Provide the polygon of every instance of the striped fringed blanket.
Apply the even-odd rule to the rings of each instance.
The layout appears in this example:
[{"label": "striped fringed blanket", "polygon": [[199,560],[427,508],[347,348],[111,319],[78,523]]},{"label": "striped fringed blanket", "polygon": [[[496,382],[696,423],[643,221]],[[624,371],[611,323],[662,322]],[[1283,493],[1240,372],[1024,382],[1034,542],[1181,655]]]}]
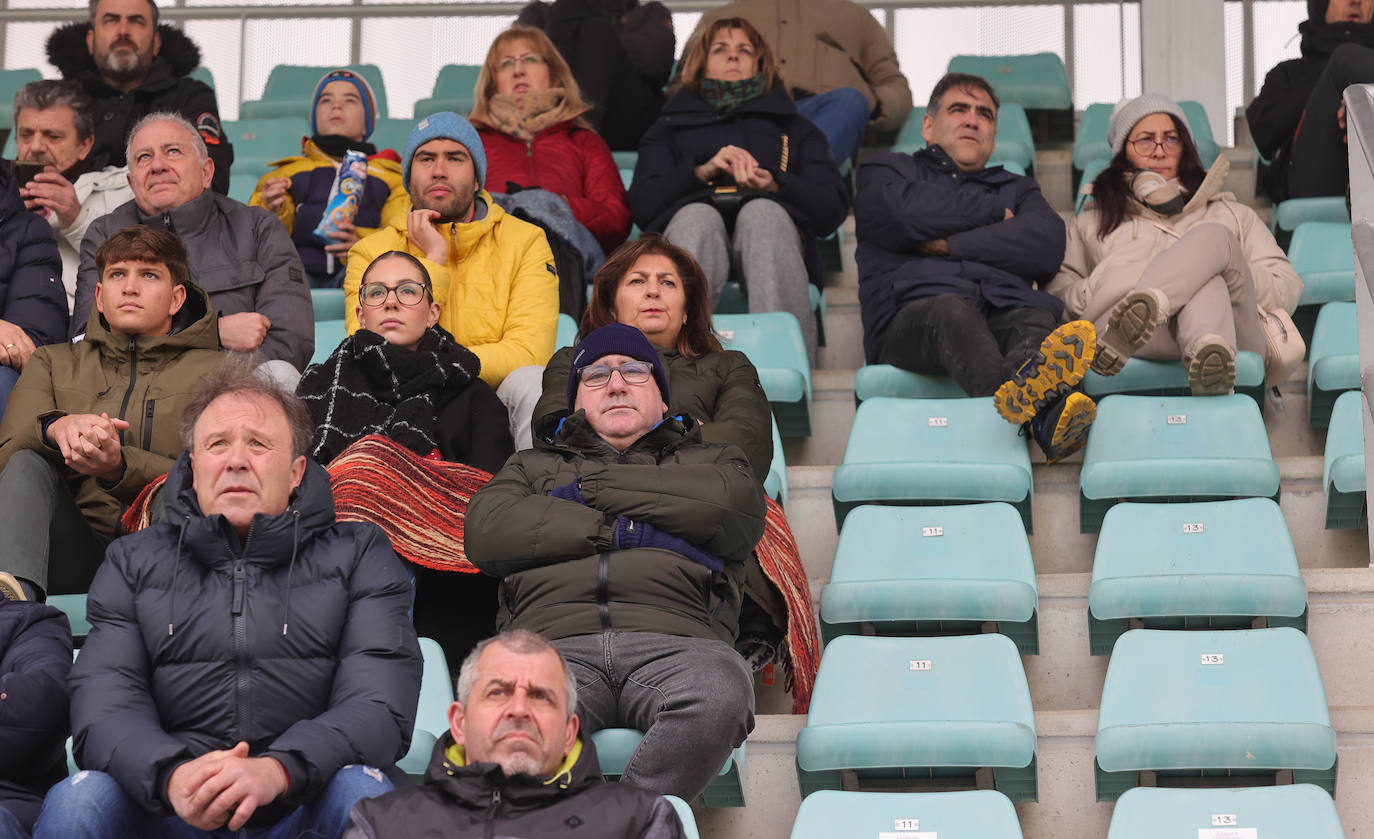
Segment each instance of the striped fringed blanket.
[{"label": "striped fringed blanket", "polygon": [[[409,561],[433,569],[469,573],[478,572],[465,558],[463,531],[467,506],[472,494],[490,479],[490,474],[470,466],[426,459],[379,435],[369,435],[352,444],[329,465],[337,520],[376,522],[388,536],[397,554]],[[769,498],[765,533],[756,550],[762,570],[783,596],[788,610],[787,642],[790,689],[794,698],[794,713],[806,713],[820,659],[819,632],[813,614],[809,583],[798,549],[781,506]],[[148,526],[153,496],[166,479],[163,475],[143,490],[122,519],[126,533]]]}]

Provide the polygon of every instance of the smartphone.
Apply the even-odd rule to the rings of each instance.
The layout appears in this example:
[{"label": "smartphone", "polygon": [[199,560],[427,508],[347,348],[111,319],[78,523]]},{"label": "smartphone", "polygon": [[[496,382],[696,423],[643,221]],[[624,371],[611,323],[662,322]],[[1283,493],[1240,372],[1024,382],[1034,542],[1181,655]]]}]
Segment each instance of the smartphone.
[{"label": "smartphone", "polygon": [[17,183],[22,186],[32,181],[37,174],[43,172],[46,164],[29,162],[23,162],[16,160],[11,162],[11,167],[15,175]]}]

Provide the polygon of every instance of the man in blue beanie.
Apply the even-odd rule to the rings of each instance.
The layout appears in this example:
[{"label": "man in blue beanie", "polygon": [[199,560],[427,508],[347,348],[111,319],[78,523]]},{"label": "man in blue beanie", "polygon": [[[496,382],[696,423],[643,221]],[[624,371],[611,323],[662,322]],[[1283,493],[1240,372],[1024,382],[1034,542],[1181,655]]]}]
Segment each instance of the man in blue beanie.
[{"label": "man in blue beanie", "polygon": [[[476,354],[481,362],[480,377],[496,390],[511,415],[511,427],[518,449],[530,446],[530,418],[542,386],[542,368],[554,351],[559,298],[557,269],[547,240],[542,229],[505,213],[481,187],[487,169],[484,149],[474,127],[458,114],[445,111],[422,119],[408,137],[402,156],[403,180],[413,207],[402,223],[386,226],[359,241],[349,253],[344,289],[348,299],[356,301],[363,273],[374,258],[393,249],[408,252],[424,262],[432,280],[435,300],[441,307],[439,325]],[[349,334],[359,329],[355,304],[345,307]]]},{"label": "man in blue beanie", "polygon": [[552,438],[516,455],[469,503],[465,532],[468,559],[481,571],[501,578],[499,629],[527,629],[551,639],[577,677],[579,714],[586,733],[606,728],[633,728],[645,733],[621,779],[652,792],[691,799],[701,793],[753,727],[753,688],[749,667],[735,650],[746,561],[764,531],[764,494],[739,448],[702,442],[697,424],[687,416],[667,417],[667,378],[656,350],[636,328],[616,322],[592,332],[575,348],[569,381],[570,415]]}]

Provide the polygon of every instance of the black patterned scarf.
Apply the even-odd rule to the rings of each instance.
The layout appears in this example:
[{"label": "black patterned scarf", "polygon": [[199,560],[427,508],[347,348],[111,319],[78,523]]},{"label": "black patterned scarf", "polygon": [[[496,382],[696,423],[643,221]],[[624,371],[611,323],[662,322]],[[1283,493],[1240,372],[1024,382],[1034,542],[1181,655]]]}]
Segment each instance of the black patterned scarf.
[{"label": "black patterned scarf", "polygon": [[735,81],[702,78],[700,82],[700,97],[718,113],[726,113],[755,98],[764,93],[765,74],[761,71],[751,77]]}]

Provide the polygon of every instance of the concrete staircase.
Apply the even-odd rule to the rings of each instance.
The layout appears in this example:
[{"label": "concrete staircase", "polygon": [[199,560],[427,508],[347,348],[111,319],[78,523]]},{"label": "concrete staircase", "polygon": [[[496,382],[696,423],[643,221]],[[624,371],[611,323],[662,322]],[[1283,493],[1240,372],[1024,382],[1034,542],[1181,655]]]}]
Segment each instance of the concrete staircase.
[{"label": "concrete staircase", "polygon": [[[1035,707],[1038,738],[1039,803],[1016,805],[1026,839],[1103,839],[1113,806],[1095,801],[1093,768],[1097,713],[1108,659],[1089,655],[1087,598],[1096,536],[1078,533],[1078,484],[1081,455],[1050,467],[1035,449],[1034,533],[1030,541],[1038,575],[1041,654],[1023,658]],[[1310,638],[1315,648],[1338,741],[1340,765],[1336,801],[1347,836],[1374,836],[1374,759],[1374,580],[1367,532],[1325,531],[1321,474],[1325,432],[1307,427],[1304,372],[1284,386],[1284,411],[1268,405],[1265,412],[1271,447],[1281,473],[1281,502],[1308,589]],[[802,552],[816,603],[829,575],[837,538],[830,498],[833,469],[841,462],[854,413],[854,372],[863,363],[852,218],[847,221],[843,271],[828,276],[826,333],[828,340],[813,376],[812,437],[784,441],[790,493],[788,516]],[[695,810],[702,836],[719,839],[787,839],[801,801],[795,775],[795,740],[806,718],[789,714],[790,700],[777,688],[759,688],[757,725],[748,742],[747,808]],[[1038,154],[1036,174],[1051,205],[1066,213],[1072,210],[1070,151],[1060,148]],[[1254,202],[1250,148],[1226,149],[1233,165],[1228,185],[1243,201]]]}]

